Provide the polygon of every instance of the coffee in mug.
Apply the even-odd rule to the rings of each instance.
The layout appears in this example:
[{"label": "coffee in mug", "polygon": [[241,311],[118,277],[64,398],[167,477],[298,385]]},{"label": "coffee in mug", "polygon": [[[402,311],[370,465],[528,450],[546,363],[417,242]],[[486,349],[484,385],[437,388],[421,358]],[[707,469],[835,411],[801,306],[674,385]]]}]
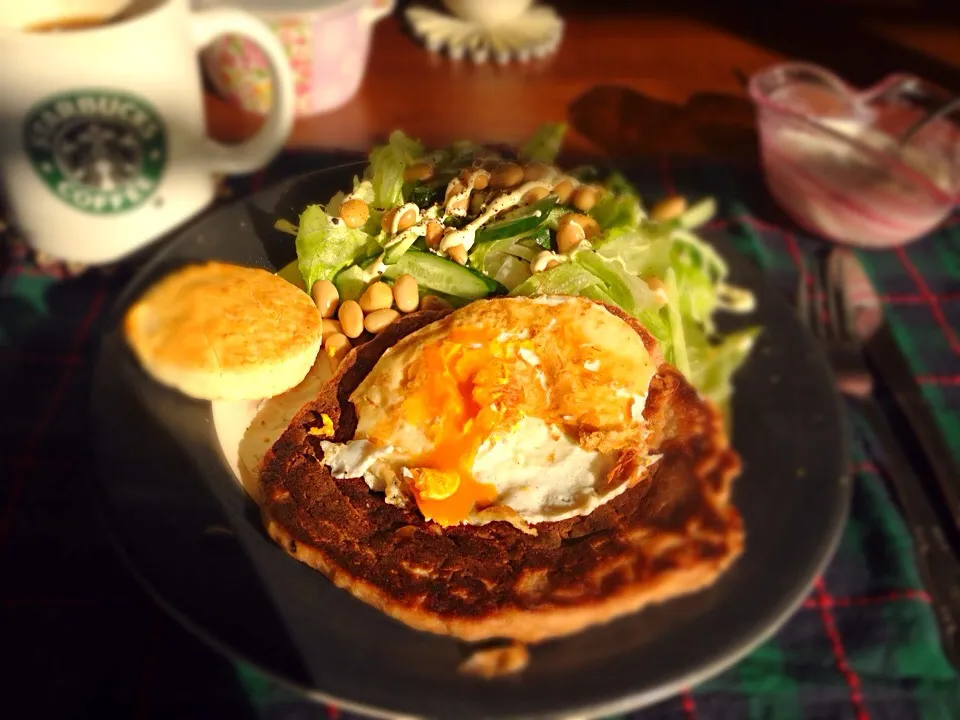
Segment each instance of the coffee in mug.
[{"label": "coffee in mug", "polygon": [[[250,172],[267,164],[282,148],[292,126],[294,99],[291,73],[281,45],[269,28],[248,13],[226,7],[192,13],[187,0],[32,0],[28,3],[0,3],[0,91],[5,103],[0,118],[0,177],[7,217],[31,246],[63,260],[94,264],[115,261],[150,243],[206,207],[214,197],[216,174]],[[269,59],[277,94],[268,119],[256,137],[229,147],[207,137],[197,52],[224,33],[242,34],[258,44]]]}]

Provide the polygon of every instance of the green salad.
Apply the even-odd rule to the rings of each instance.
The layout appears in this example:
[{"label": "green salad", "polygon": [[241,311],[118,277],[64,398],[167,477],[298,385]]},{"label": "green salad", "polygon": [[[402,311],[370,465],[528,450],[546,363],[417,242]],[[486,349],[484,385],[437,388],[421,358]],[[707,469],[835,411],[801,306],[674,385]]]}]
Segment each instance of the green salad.
[{"label": "green salad", "polygon": [[670,198],[649,210],[631,184],[617,172],[603,177],[591,166],[564,171],[553,165],[566,131],[562,123],[543,126],[518,153],[463,141],[433,152],[397,130],[384,145],[373,148],[363,176],[354,178],[352,190],[339,192],[323,204],[309,205],[300,216],[298,226],[284,225],[296,238],[297,264],[308,294],[316,281],[332,280],[342,301],[358,298],[372,281],[391,282],[405,273],[414,276],[422,294],[434,295],[455,306],[492,296],[576,295],[616,305],[637,319],[658,339],[666,360],[678,368],[702,394],[724,408],[731,393],[731,377],[749,354],[758,332],[756,327],[721,336],[714,326],[717,311],[746,312],[753,308],[753,295],[727,283],[727,263],[694,232],[715,214],[715,201],[707,197],[687,207],[683,198]]}]

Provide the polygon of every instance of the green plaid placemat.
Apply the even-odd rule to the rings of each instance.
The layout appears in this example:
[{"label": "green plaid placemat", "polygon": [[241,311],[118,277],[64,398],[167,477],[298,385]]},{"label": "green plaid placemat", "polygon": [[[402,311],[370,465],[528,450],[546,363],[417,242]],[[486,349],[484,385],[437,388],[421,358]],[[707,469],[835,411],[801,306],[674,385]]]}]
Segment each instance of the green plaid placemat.
[{"label": "green plaid placemat", "polygon": [[[96,336],[104,311],[132,272],[128,266],[67,277],[62,267],[39,269],[18,245],[12,246],[0,274],[0,631],[8,661],[0,713],[8,717],[77,718],[357,718],[351,714],[308,702],[251,669],[220,658],[152,605],[121,567],[96,516],[91,499],[86,398]],[[771,639],[725,673],[656,706],[625,716],[639,720],[710,720],[750,718],[760,720],[960,718],[960,683],[938,646],[936,626],[912,559],[909,537],[884,484],[882,459],[874,456],[857,417],[853,511],[834,560],[798,613]],[[861,255],[884,301],[884,308],[937,417],[960,457],[960,302],[960,218],[953,217],[940,231],[907,249]],[[640,191],[654,198],[668,192],[717,196],[722,211],[711,229],[731,235],[740,250],[764,268],[771,282],[792,294],[801,258],[820,244],[799,231],[772,206],[755,170],[700,162],[656,160],[641,174]],[[231,182],[237,195],[297,172],[339,162],[344,158],[303,154],[285,156],[260,175]]]}]

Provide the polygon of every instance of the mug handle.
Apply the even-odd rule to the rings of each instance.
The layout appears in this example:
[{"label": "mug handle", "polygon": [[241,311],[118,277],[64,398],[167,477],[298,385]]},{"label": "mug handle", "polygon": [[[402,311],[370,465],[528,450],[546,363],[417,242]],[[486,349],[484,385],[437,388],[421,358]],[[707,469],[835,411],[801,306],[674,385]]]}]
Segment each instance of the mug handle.
[{"label": "mug handle", "polygon": [[219,36],[229,33],[247,36],[259,46],[268,61],[272,87],[271,106],[264,125],[254,137],[238,145],[225,145],[207,138],[207,149],[211,157],[213,171],[229,174],[240,174],[254,171],[269,163],[282,149],[291,132],[295,114],[294,82],[288,59],[281,43],[270,28],[251,14],[241,10],[226,8],[216,8],[192,13],[192,36],[199,51]]},{"label": "mug handle", "polygon": [[360,11],[360,20],[368,24],[372,25],[384,17],[392,13],[395,5],[395,0],[372,0],[372,2]]}]

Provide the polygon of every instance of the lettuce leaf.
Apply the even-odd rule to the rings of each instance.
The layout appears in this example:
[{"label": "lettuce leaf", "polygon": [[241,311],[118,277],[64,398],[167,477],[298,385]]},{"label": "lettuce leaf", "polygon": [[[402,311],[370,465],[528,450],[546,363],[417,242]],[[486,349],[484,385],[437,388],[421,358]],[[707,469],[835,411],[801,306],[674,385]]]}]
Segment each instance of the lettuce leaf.
[{"label": "lettuce leaf", "polygon": [[721,284],[728,274],[727,264],[712,247],[691,233],[683,230],[675,230],[670,234],[674,242],[671,251],[671,266],[676,273],[677,284],[680,291],[680,311],[686,317],[703,326],[707,332],[712,334],[714,330],[714,314],[717,309]]},{"label": "lettuce leaf", "polygon": [[320,205],[311,205],[301,214],[296,240],[298,266],[308,294],[316,281],[323,279],[332,280],[340,270],[353,263],[359,258],[367,256],[381,249],[375,239],[361,229],[350,229],[340,220],[331,218]]},{"label": "lettuce leaf", "polygon": [[607,177],[603,184],[608,193],[622,195],[629,195],[640,196],[633,185],[621,172],[613,171]]},{"label": "lettuce leaf", "polygon": [[673,242],[668,229],[649,223],[644,223],[637,227],[626,225],[616,226],[605,232],[599,240],[593,242],[598,254],[609,260],[618,262],[626,269],[642,278],[654,276],[661,278],[671,262]]},{"label": "lettuce leaf", "polygon": [[498,260],[500,265],[492,275],[493,279],[503,285],[509,292],[524,282],[531,277],[531,273],[529,263],[514,256],[503,254]]},{"label": "lettuce leaf", "polygon": [[391,208],[403,203],[403,176],[405,168],[423,153],[423,147],[419,142],[408,137],[402,131],[396,130],[390,136],[387,144],[375,147],[370,153],[368,170],[366,174],[372,185],[374,206],[381,208]]},{"label": "lettuce leaf", "polygon": [[685,331],[686,347],[690,368],[690,380],[697,389],[720,407],[725,407],[732,395],[732,377],[750,353],[760,332],[760,328],[752,327],[723,336],[719,341],[709,339],[705,333],[697,328],[688,326]]},{"label": "lettuce leaf", "polygon": [[663,280],[667,298],[666,307],[669,321],[670,337],[669,347],[664,348],[665,359],[676,367],[685,377],[690,378],[690,366],[683,320],[680,308],[675,270],[671,267],[666,270]]},{"label": "lettuce leaf", "polygon": [[510,292],[510,296],[528,296],[554,294],[561,295],[579,295],[586,296],[583,291],[591,287],[603,289],[603,284],[601,280],[577,263],[567,262],[548,270],[534,274]]},{"label": "lettuce leaf", "polygon": [[574,254],[574,261],[587,269],[603,281],[615,303],[627,312],[631,314],[657,304],[656,298],[645,282],[616,263],[606,259],[591,250],[580,250]]},{"label": "lettuce leaf", "polygon": [[364,272],[362,266],[353,264],[338,273],[333,281],[338,291],[340,303],[349,300],[358,300],[366,288],[369,283],[364,278]]},{"label": "lettuce leaf", "polygon": [[639,198],[633,195],[615,195],[607,193],[590,211],[590,215],[595,219],[602,229],[605,229],[620,225],[627,225],[636,227],[645,217]]},{"label": "lettuce leaf", "polygon": [[560,151],[567,128],[567,124],[562,123],[543,123],[535,133],[519,151],[518,158],[524,162],[539,161],[537,162],[553,163]]},{"label": "lettuce leaf", "polygon": [[619,173],[612,173],[605,183],[606,192],[589,213],[597,222],[603,230],[617,226],[626,225],[636,228],[646,217],[639,196],[631,184]]},{"label": "lettuce leaf", "polygon": [[717,285],[705,268],[674,248],[671,270],[674,272],[679,293],[679,310],[684,317],[704,327],[707,332],[712,333],[714,329],[713,316],[718,302]]},{"label": "lettuce leaf", "polygon": [[611,299],[612,303],[620,307],[629,314],[635,317],[659,340],[667,340],[669,328],[660,314],[660,299],[641,278],[624,268],[622,264],[605,258],[591,250],[581,250],[575,254],[574,261],[587,269],[602,281],[606,293]]},{"label": "lettuce leaf", "polygon": [[686,210],[677,218],[676,223],[679,227],[690,230],[700,226],[710,221],[715,215],[717,211],[717,207],[716,200],[711,197],[707,197],[700,200]]}]

